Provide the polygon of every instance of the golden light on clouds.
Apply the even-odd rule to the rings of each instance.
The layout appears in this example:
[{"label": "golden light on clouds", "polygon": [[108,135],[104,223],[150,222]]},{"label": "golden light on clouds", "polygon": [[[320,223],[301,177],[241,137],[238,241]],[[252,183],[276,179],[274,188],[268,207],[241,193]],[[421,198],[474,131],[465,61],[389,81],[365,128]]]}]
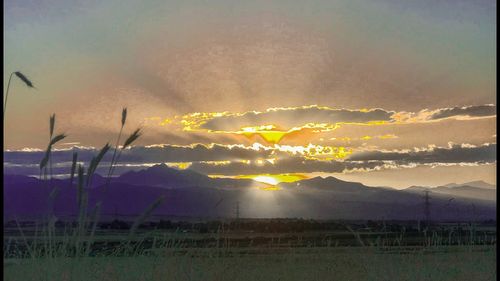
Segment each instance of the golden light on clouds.
[{"label": "golden light on clouds", "polygon": [[251,179],[255,181],[271,185],[276,185],[283,182],[288,183],[306,179],[309,177],[303,174],[257,174],[255,175],[242,175],[236,176],[233,178],[242,179]]},{"label": "golden light on clouds", "polygon": [[150,125],[165,126],[173,122],[173,120],[166,118],[162,118],[158,116],[152,116],[154,117],[150,117],[144,118],[143,124],[146,125]]},{"label": "golden light on clouds", "polygon": [[340,146],[324,146],[311,144],[307,144],[309,145],[303,146],[274,145],[276,149],[283,152],[288,152],[294,155],[303,155],[306,159],[327,160],[338,160],[343,159],[353,153],[352,149]]},{"label": "golden light on clouds", "polygon": [[172,167],[183,170],[186,169],[187,169],[193,164],[190,162],[175,162],[173,163],[165,163],[170,167]]},{"label": "golden light on clouds", "polygon": [[286,131],[276,130],[276,126],[272,125],[263,125],[265,126],[243,127],[240,131],[234,132],[237,134],[241,134],[249,138],[254,137],[252,136],[256,135],[260,136],[265,142],[272,144],[276,144],[280,142],[287,134],[291,133],[291,131]]},{"label": "golden light on clouds", "polygon": [[[379,108],[366,108],[354,109],[336,108],[314,105],[291,107],[274,107],[261,111],[256,110],[237,112],[224,111],[220,112],[196,112],[170,117],[161,117],[157,116],[145,118],[145,125],[156,126],[156,131],[159,135],[163,132],[176,136],[180,141],[187,143],[190,139],[208,141],[224,145],[242,144],[247,146],[252,143],[263,144],[256,150],[269,149],[303,156],[310,159],[337,160],[344,159],[358,149],[366,150],[368,145],[373,148],[397,145],[391,139],[399,138],[399,131],[403,125],[436,124],[448,120],[457,120],[464,121],[494,118],[495,105],[486,105],[444,108],[431,110],[425,109],[416,112],[392,111]],[[316,144],[321,142],[323,146]]]},{"label": "golden light on clouds", "polygon": [[[357,110],[337,109],[315,105],[306,105],[294,107],[277,107],[269,108],[264,111],[228,112],[197,112],[186,114],[182,116],[176,116],[175,119],[178,119],[183,131],[243,135],[249,138],[256,136],[260,136],[265,143],[272,144],[279,144],[284,137],[291,135],[328,132],[337,129],[341,124],[377,125],[387,124],[389,120],[380,120],[377,118],[366,120],[362,119],[371,114],[378,117],[382,113],[386,118],[391,114],[380,109],[364,109]],[[311,122],[311,120],[321,120],[320,116],[325,116],[325,114],[332,114],[332,116],[346,114],[344,115],[360,114],[360,121],[346,121],[344,116],[340,116],[339,120],[334,122],[326,120],[319,122]],[[222,120],[227,123],[230,118],[234,120],[239,119],[247,125],[232,129],[228,129],[223,125],[220,127],[214,127],[206,126],[211,122],[213,123]],[[265,114],[273,116],[277,120],[269,120],[268,124],[257,124],[264,121],[257,118],[264,118]],[[295,117],[294,113],[302,114],[302,118]],[[278,115],[285,113],[287,117]]]}]

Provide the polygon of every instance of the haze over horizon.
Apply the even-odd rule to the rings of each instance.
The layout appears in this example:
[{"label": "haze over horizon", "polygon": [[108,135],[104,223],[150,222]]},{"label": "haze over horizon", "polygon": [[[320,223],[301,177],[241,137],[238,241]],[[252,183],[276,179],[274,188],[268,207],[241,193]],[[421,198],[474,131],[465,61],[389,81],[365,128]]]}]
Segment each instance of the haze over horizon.
[{"label": "haze over horizon", "polygon": [[17,81],[12,82],[4,132],[4,172],[34,173],[47,144],[49,115],[56,112],[57,120],[56,131],[69,134],[64,143],[57,146],[54,155],[57,168],[68,169],[72,149],[84,157],[93,153],[107,142],[114,143],[119,130],[121,109],[128,107],[127,135],[140,125],[145,131],[135,146],[125,152],[121,160],[122,170],[143,168],[160,162],[182,169],[189,168],[207,175],[241,178],[251,178],[277,182],[332,175],[338,178],[374,186],[406,187],[414,185],[432,186],[481,180],[496,183],[496,1],[399,1],[387,0],[365,1],[164,1],[80,1],[76,3],[52,0],[34,1],[5,1],[4,54],[4,89],[12,71],[20,70],[33,81],[37,89],[27,89]]}]

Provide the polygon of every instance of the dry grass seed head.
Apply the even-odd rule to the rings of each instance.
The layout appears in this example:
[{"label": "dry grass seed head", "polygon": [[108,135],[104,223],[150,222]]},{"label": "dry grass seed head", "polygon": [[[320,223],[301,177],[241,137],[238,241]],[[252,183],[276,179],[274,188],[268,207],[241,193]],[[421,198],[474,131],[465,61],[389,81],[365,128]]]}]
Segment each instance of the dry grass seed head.
[{"label": "dry grass seed head", "polygon": [[125,148],[129,146],[141,136],[142,132],[141,133],[141,128],[138,128],[128,137],[124,143],[123,148]]},{"label": "dry grass seed head", "polygon": [[16,71],[15,74],[18,78],[24,82],[28,87],[33,88],[34,88],[33,84],[24,74],[19,71]]}]

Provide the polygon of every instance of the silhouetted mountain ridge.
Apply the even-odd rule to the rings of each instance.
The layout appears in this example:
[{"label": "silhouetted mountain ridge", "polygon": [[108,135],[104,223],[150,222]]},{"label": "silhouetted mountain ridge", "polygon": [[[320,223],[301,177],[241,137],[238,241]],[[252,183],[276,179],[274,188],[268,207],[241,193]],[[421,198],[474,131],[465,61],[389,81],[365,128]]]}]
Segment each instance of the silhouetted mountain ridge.
[{"label": "silhouetted mountain ridge", "polygon": [[[331,177],[317,177],[290,183],[280,183],[278,191],[266,191],[261,189],[263,184],[250,180],[212,178],[190,170],[179,170],[163,165],[158,165],[136,172],[130,172],[113,179],[108,189],[103,189],[106,178],[96,175],[94,179],[94,186],[89,191],[89,206],[101,201],[104,216],[117,213],[133,216],[139,214],[160,196],[164,196],[165,200],[153,213],[157,215],[206,217],[233,217],[236,203],[239,202],[242,217],[295,217],[329,219],[420,219],[422,215],[423,194],[422,190],[399,190],[382,187],[369,187],[357,182],[350,182]],[[44,181],[24,176],[7,175],[4,179],[4,211],[6,216],[40,216],[50,211],[49,196],[54,185],[59,189],[59,194],[54,203],[53,209],[56,215],[61,216],[76,214],[76,180],[71,187],[68,180],[53,180],[51,186]],[[432,197],[432,212],[435,219],[467,219],[470,214],[470,204],[476,205],[475,218],[496,218],[496,201],[456,196],[451,209],[448,194],[433,192]],[[447,190],[463,190],[459,188],[440,187],[434,191]]]},{"label": "silhouetted mountain ridge", "polygon": [[467,183],[460,184],[452,183],[444,185],[446,187],[451,187],[451,188],[463,186],[467,186],[485,189],[496,189],[496,186],[479,180],[480,181],[465,182]]},{"label": "silhouetted mountain ridge", "polygon": [[[412,186],[405,189],[403,191],[412,192],[419,192],[428,191],[435,194],[445,195],[451,197],[459,197],[476,199],[492,201],[496,201],[496,188],[484,188],[473,186],[468,185],[446,184],[448,185],[434,187]],[[477,184],[479,182],[472,182]]]}]

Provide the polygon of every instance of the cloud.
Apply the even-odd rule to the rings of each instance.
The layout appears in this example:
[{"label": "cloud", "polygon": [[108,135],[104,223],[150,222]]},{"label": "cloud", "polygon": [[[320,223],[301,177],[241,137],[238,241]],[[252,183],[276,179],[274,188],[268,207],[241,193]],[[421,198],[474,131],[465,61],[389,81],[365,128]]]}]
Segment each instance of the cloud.
[{"label": "cloud", "polygon": [[[168,162],[214,161],[228,160],[251,159],[264,158],[269,157],[272,152],[270,149],[247,147],[240,145],[227,145],[211,144],[209,145],[197,144],[185,146],[167,145],[139,146],[128,149],[123,151],[120,158],[121,162],[149,163]],[[85,162],[89,161],[97,152],[96,148],[74,147],[72,148],[53,151],[52,156],[55,162],[71,161],[73,152],[78,152],[78,159]],[[40,150],[30,150],[25,149],[18,151],[4,151],[4,162],[17,163],[37,163],[43,156],[44,152]],[[108,153],[102,161],[111,161],[112,153]]]},{"label": "cloud", "polygon": [[291,157],[283,159],[278,159],[275,163],[261,162],[232,162],[221,165],[216,165],[212,163],[193,163],[190,168],[203,173],[231,175],[246,174],[271,173],[311,173],[315,172],[334,173],[338,173],[356,171],[366,171],[386,169],[412,168],[423,165],[430,166],[446,166],[455,165],[466,166],[493,163],[496,161],[496,144],[486,144],[479,146],[464,144],[451,144],[447,147],[435,147],[431,146],[424,149],[416,149],[404,151],[382,151],[378,150],[356,153],[342,161],[334,160],[326,161],[322,161],[315,159],[305,159],[302,157]]},{"label": "cloud", "polygon": [[[210,145],[196,144],[183,146],[173,145],[162,145],[138,146],[124,150],[120,157],[120,162],[131,163],[152,163],[175,162],[218,161],[232,161],[251,160],[275,158],[285,158],[293,156],[299,156],[307,158],[322,159],[341,159],[353,152],[343,147],[323,146],[310,144],[305,146],[296,146],[280,145],[266,146],[256,143],[252,146],[236,145],[208,144]],[[30,164],[37,163],[44,157],[44,151],[36,149],[24,149],[17,151],[4,151],[4,162],[19,164]],[[80,147],[75,147],[68,149],[60,149],[52,152],[53,162],[66,162],[71,161],[73,152],[78,153],[78,160],[85,162],[90,161],[98,152],[96,148]],[[110,161],[113,153],[107,153],[102,161]]]},{"label": "cloud", "polygon": [[252,111],[239,114],[225,114],[221,116],[217,116],[199,125],[200,128],[215,131],[225,131],[238,130],[241,128],[249,126],[259,126],[272,124],[287,129],[308,124],[326,124],[349,123],[366,123],[374,121],[391,121],[391,116],[394,112],[388,111],[381,109],[360,110],[336,109],[313,105],[311,106],[280,108],[270,108],[263,112]]},{"label": "cloud", "polygon": [[395,113],[392,118],[400,123],[417,123],[432,122],[439,121],[445,119],[468,120],[472,120],[480,118],[491,117],[496,117],[496,106],[492,104],[486,104],[484,105],[475,105],[459,107],[442,108],[433,110],[425,109],[418,112],[406,112],[404,111]]},{"label": "cloud", "polygon": [[374,125],[381,125],[396,122],[400,124],[411,123],[419,123],[451,118],[460,119],[490,117],[496,116],[496,106],[491,104],[459,107],[443,108],[432,110],[425,109],[418,112],[393,111],[379,108],[367,109],[336,109],[314,105],[297,107],[275,108],[270,108],[264,111],[250,111],[241,113],[223,112],[195,112],[180,117],[183,128],[187,131],[202,131],[220,133],[236,133],[240,134],[271,131],[288,133],[304,129],[314,129],[318,132],[332,130],[343,124]]},{"label": "cloud", "polygon": [[[338,147],[326,147],[313,145],[305,146],[286,146],[282,145],[266,146],[257,143],[252,146],[211,144],[207,145],[197,144],[188,146],[160,145],[141,147],[134,147],[124,151],[119,161],[118,174],[131,170],[141,169],[157,163],[164,163],[181,168],[188,168],[206,174],[231,175],[282,173],[344,173],[354,171],[367,171],[385,169],[414,168],[421,165],[440,166],[458,165],[465,166],[493,163],[496,161],[496,143],[487,143],[482,145],[460,144],[451,143],[446,147],[429,146],[425,148],[418,148],[391,151],[375,149],[350,153],[342,150]],[[44,152],[39,150],[24,149],[19,151],[4,151],[4,173],[38,174],[38,164]],[[73,152],[77,152],[79,160],[87,164],[97,152],[95,148],[76,147],[72,148],[53,151],[54,172],[58,174],[68,174]],[[99,173],[105,171],[111,157],[111,152],[104,157]]]},{"label": "cloud", "polygon": [[347,159],[353,161],[393,161],[419,163],[462,163],[481,162],[490,163],[496,161],[496,143],[490,144],[484,144],[479,146],[464,144],[452,144],[450,143],[448,147],[435,147],[431,146],[424,149],[414,149],[410,151],[369,151],[354,153]]},{"label": "cloud", "polygon": [[194,163],[190,166],[190,169],[206,174],[234,175],[255,174],[271,174],[294,173],[312,173],[316,172],[333,173],[341,173],[348,170],[373,170],[386,164],[382,161],[351,162],[331,160],[329,161],[321,161],[309,159],[305,159],[300,157],[292,157],[288,158],[282,159],[273,163],[262,161],[264,162],[232,162],[224,164],[217,164],[200,162]]},{"label": "cloud", "polygon": [[486,105],[470,106],[446,108],[435,110],[429,118],[431,120],[435,120],[453,117],[479,117],[496,116],[496,106],[491,104]]}]

